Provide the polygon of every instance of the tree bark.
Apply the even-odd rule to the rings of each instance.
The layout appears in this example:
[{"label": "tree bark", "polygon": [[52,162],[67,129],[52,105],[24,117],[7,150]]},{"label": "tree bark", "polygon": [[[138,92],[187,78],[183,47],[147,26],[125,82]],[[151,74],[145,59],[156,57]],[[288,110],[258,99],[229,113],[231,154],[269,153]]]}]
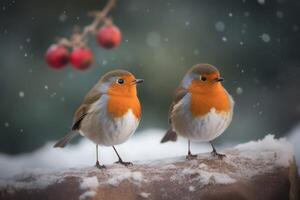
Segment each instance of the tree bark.
[{"label": "tree bark", "polygon": [[288,163],[282,161],[287,155],[279,149],[271,148],[264,150],[241,150],[237,148],[224,150],[226,157],[222,159],[215,157],[208,153],[204,154],[199,154],[197,159],[191,160],[187,160],[183,157],[163,160],[153,161],[145,163],[136,163],[132,166],[126,167],[116,164],[110,165],[105,169],[98,169],[94,167],[86,168],[77,168],[58,171],[46,172],[38,172],[30,174],[23,174],[10,179],[1,180],[0,185],[0,200],[7,200],[25,199],[36,200],[62,200],[71,199],[124,200],[139,199],[194,200],[202,199],[209,200],[221,199],[224,200],[284,200],[286,199],[295,200],[299,199],[299,182],[296,165],[294,159],[288,160]]}]

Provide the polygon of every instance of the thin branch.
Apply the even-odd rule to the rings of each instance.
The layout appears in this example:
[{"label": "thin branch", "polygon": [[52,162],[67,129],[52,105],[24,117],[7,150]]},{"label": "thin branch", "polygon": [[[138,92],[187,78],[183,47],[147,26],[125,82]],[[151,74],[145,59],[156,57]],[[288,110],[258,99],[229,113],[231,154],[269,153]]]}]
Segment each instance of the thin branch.
[{"label": "thin branch", "polygon": [[91,33],[95,33],[96,32],[99,25],[104,21],[110,20],[112,20],[107,17],[108,14],[115,5],[116,4],[116,0],[109,0],[105,6],[101,11],[97,11],[89,12],[88,15],[94,17],[94,19],[90,25],[85,26],[82,32],[83,33],[73,33],[70,39],[65,38],[61,38],[58,43],[69,47],[80,47],[85,46],[86,42],[87,42],[88,38],[87,36]]}]

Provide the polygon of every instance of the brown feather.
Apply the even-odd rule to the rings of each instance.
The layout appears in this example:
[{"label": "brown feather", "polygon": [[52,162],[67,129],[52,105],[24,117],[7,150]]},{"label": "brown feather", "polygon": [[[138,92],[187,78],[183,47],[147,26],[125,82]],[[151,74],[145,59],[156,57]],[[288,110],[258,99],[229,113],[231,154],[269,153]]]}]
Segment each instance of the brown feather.
[{"label": "brown feather", "polygon": [[80,128],[80,124],[84,117],[87,115],[91,105],[95,102],[100,99],[103,94],[99,92],[96,88],[97,87],[93,87],[88,93],[85,97],[84,100],[81,105],[76,111],[74,115],[73,121],[72,130],[79,130]]},{"label": "brown feather", "polygon": [[166,133],[162,139],[161,139],[160,143],[164,143],[170,141],[174,141],[174,143],[177,139],[177,133],[170,128]]},{"label": "brown feather", "polygon": [[58,141],[54,146],[54,148],[56,148],[61,147],[59,148],[64,148],[69,141],[79,133],[77,132],[71,131]]},{"label": "brown feather", "polygon": [[168,116],[168,118],[169,124],[173,123],[171,121],[171,116],[173,111],[173,107],[189,92],[187,90],[181,87],[178,87],[175,92],[175,93],[172,104],[171,105],[169,109]]},{"label": "brown feather", "polygon": [[170,127],[169,129],[161,140],[161,143],[164,143],[168,141],[176,141],[177,139],[177,134],[172,128],[172,118],[171,118],[174,106],[187,94],[187,90],[181,87],[178,87],[176,90],[174,98],[172,103],[169,109],[168,118],[168,120]]}]

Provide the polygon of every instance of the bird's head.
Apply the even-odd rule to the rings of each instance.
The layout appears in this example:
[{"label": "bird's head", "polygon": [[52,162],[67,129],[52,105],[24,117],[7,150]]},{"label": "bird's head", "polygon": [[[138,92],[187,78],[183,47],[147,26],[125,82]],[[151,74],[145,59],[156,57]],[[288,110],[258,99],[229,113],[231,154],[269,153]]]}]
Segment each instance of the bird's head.
[{"label": "bird's head", "polygon": [[144,81],[141,79],[136,79],[134,75],[127,71],[123,70],[115,70],[107,73],[103,76],[102,77],[96,86],[99,91],[110,95],[121,96],[125,96],[129,97],[132,96],[136,96],[137,92],[136,91],[136,86],[138,83],[142,83]]},{"label": "bird's head", "polygon": [[211,65],[207,64],[198,64],[194,66],[186,73],[182,82],[182,87],[186,88],[186,89],[199,91],[203,92],[212,90],[216,88],[222,87],[221,83],[223,80],[217,68]]}]

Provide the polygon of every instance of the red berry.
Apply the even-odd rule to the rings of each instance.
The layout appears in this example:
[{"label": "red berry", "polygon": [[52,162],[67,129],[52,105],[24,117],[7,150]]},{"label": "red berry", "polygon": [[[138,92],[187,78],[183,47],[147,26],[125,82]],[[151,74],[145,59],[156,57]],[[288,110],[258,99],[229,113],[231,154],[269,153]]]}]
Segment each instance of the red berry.
[{"label": "red berry", "polygon": [[80,70],[84,70],[88,68],[92,64],[93,60],[93,55],[92,51],[88,48],[75,48],[72,52],[70,56],[70,62],[72,63],[73,67]]},{"label": "red berry", "polygon": [[64,67],[69,61],[69,52],[67,48],[65,46],[61,45],[54,44],[50,46],[46,53],[46,60],[50,67],[54,68],[55,69],[60,69]]},{"label": "red berry", "polygon": [[110,49],[115,48],[120,45],[122,39],[122,35],[118,27],[117,27],[113,25],[106,25],[99,29],[98,33],[97,34],[97,41],[101,47],[102,46],[103,48]]}]

